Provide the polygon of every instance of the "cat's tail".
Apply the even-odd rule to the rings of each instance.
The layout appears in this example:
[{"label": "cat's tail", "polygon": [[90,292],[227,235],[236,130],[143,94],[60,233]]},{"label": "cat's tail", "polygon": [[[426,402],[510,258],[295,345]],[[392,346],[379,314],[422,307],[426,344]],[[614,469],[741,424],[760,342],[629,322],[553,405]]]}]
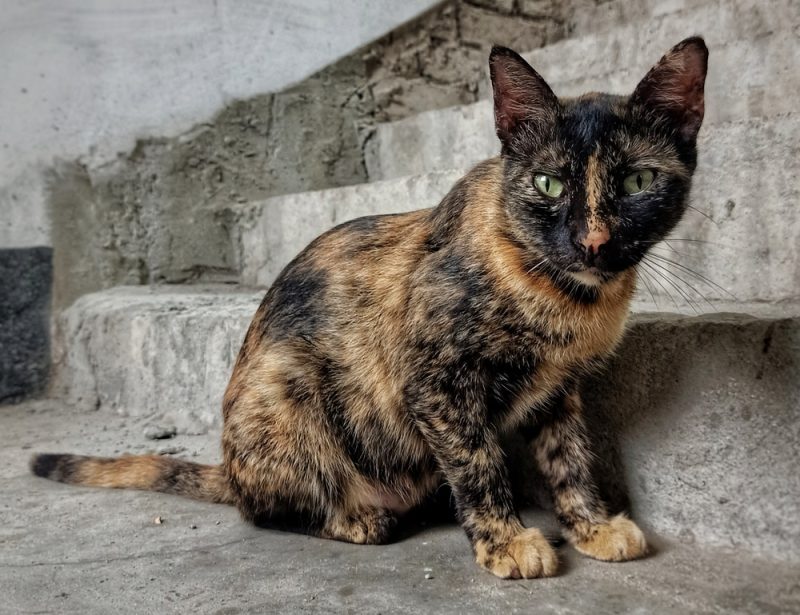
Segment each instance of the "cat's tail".
[{"label": "cat's tail", "polygon": [[35,475],[68,484],[97,487],[148,490],[183,496],[207,502],[234,504],[233,496],[221,466],[205,465],[158,455],[126,456],[115,458],[92,457],[68,454],[39,454],[32,457],[29,467]]}]

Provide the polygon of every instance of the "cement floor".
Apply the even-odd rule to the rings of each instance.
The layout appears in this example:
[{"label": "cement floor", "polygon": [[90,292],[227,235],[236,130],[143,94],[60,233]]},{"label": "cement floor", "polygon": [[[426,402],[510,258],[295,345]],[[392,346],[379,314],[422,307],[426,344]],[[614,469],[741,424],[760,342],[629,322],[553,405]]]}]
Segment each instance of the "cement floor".
[{"label": "cement floor", "polygon": [[[26,469],[32,452],[69,452],[99,454],[169,450],[199,461],[212,462],[218,458],[216,435],[182,436],[155,442],[142,435],[147,421],[122,418],[101,412],[82,413],[47,400],[0,408],[0,613],[215,613],[459,613],[785,613],[800,612],[800,567],[756,559],[744,552],[716,550],[655,540],[658,552],[645,560],[612,565],[583,558],[566,545],[559,548],[562,564],[559,576],[544,580],[502,582],[475,566],[464,533],[452,522],[407,527],[408,537],[392,545],[375,547],[356,546],[252,527],[242,522],[233,508],[150,493],[75,488],[32,477]],[[529,512],[525,518],[555,537],[557,530],[549,513]]]}]

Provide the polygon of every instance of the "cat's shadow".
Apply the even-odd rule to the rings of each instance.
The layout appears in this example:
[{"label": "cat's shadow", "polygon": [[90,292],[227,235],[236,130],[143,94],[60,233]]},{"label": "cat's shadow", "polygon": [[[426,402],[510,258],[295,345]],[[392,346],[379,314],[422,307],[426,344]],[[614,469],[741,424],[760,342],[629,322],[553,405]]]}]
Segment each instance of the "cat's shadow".
[{"label": "cat's shadow", "polygon": [[[450,489],[447,485],[442,485],[433,495],[401,517],[395,530],[392,542],[400,542],[435,528],[444,527],[459,527],[455,506],[455,502]],[[551,510],[546,510],[523,500],[519,499],[521,513],[526,526],[539,528],[553,547],[560,547],[566,542],[560,534],[555,518]]]}]

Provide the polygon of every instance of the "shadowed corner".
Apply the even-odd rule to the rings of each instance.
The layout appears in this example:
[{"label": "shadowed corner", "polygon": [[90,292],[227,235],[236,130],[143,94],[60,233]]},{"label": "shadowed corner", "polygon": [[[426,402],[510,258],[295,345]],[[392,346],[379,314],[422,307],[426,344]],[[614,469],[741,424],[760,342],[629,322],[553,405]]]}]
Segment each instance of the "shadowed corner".
[{"label": "shadowed corner", "polygon": [[[53,248],[44,246],[34,246],[22,248],[0,248],[0,362],[0,404],[11,404],[39,396],[46,391],[51,365],[50,325],[51,301],[53,278]],[[0,223],[6,223],[6,211],[2,212]]]}]

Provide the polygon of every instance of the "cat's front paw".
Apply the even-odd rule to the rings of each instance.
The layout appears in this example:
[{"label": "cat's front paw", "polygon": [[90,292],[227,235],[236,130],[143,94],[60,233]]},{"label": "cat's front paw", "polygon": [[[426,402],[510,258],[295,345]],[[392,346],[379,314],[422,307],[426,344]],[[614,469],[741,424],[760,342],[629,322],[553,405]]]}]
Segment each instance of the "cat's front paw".
[{"label": "cat's front paw", "polygon": [[480,540],[475,544],[476,560],[479,565],[498,577],[507,579],[532,578],[553,576],[557,572],[558,560],[555,552],[539,530],[532,528],[522,531],[506,542],[498,544],[488,541]]},{"label": "cat's front paw", "polygon": [[624,561],[638,558],[644,556],[647,552],[647,545],[644,535],[635,523],[623,515],[617,515],[604,523],[591,525],[585,531],[581,532],[581,536],[571,541],[579,552],[599,560],[608,561]]}]

